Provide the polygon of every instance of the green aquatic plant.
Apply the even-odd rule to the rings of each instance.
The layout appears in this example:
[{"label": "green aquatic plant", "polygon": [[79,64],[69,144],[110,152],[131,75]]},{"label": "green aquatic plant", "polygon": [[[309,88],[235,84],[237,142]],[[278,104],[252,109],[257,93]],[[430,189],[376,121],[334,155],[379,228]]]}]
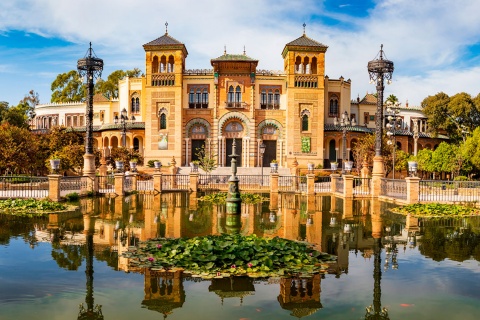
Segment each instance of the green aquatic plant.
[{"label": "green aquatic plant", "polygon": [[123,255],[129,259],[130,267],[145,267],[160,270],[170,271],[181,270],[187,274],[208,279],[219,277],[228,277],[234,275],[256,277],[273,277],[295,275],[299,275],[307,277],[317,273],[325,273],[330,263],[336,260],[334,256],[314,250],[311,245],[301,242],[283,239],[278,237],[270,238],[260,238],[255,235],[248,236],[223,234],[222,235],[187,238],[168,239],[162,238],[150,240]]},{"label": "green aquatic plant", "polygon": [[[222,204],[226,203],[227,193],[223,192],[218,192],[220,193],[215,193],[209,194],[199,198],[198,200],[201,201],[216,204]],[[242,203],[249,204],[254,204],[266,201],[267,199],[259,194],[247,193],[241,193],[240,195],[242,202]]]},{"label": "green aquatic plant", "polygon": [[409,214],[414,216],[425,217],[444,217],[467,216],[480,215],[480,209],[468,206],[456,204],[449,204],[431,203],[423,204],[417,203],[390,209],[394,212],[404,214]]},{"label": "green aquatic plant", "polygon": [[6,200],[0,200],[0,212],[6,213],[11,215],[32,217],[35,216],[42,216],[47,215],[52,212],[64,211],[70,208],[70,206],[61,203],[55,202],[48,200],[26,199],[8,199]]}]

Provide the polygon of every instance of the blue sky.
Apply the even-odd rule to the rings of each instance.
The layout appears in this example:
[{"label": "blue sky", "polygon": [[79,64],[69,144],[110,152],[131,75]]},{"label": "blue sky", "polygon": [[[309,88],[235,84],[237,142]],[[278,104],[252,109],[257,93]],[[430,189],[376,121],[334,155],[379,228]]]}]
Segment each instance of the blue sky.
[{"label": "blue sky", "polygon": [[[164,34],[167,20],[169,35],[184,43],[189,53],[186,62],[187,69],[211,68],[210,59],[220,56],[226,46],[228,53],[242,53],[245,45],[247,55],[259,60],[259,69],[279,70],[283,68],[281,53],[285,44],[301,36],[305,22],[307,36],[327,45],[326,74],[331,78],[352,79],[352,100],[376,89],[370,84],[366,67],[369,60],[375,59],[382,43],[387,57],[395,63],[393,83],[386,87],[385,95],[395,94],[403,104],[419,105],[423,98],[441,91],[451,95],[464,91],[475,96],[480,93],[480,20],[476,17],[480,9],[480,1],[476,0],[224,0],[172,0],[1,0],[0,5],[0,100],[16,105],[30,89],[39,92],[41,103],[49,103],[51,94],[50,85],[58,74],[76,69],[77,60],[85,55],[91,40],[96,55],[104,60],[104,78],[117,69],[145,69],[143,44]],[[87,16],[87,8],[92,8],[91,14]]]}]

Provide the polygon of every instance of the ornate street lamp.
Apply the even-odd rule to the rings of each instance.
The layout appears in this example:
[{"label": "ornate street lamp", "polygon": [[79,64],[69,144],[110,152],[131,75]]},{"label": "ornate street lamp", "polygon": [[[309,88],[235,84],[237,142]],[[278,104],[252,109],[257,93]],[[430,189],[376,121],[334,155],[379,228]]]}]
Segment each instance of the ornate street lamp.
[{"label": "ornate street lamp", "polygon": [[261,186],[263,186],[263,163],[264,155],[266,147],[266,145],[262,142],[259,147],[261,162]]},{"label": "ornate street lamp", "polygon": [[386,111],[388,115],[387,118],[388,122],[386,125],[387,131],[387,135],[391,140],[388,141],[388,144],[391,145],[393,144],[392,164],[393,170],[393,179],[395,179],[395,170],[396,148],[396,139],[395,135],[396,131],[399,126],[398,122],[399,116],[398,117],[400,103],[397,102],[394,104],[390,101],[387,102],[387,107]]},{"label": "ornate street lamp", "polygon": [[120,119],[117,114],[114,119],[114,124],[118,124],[120,120],[122,139],[122,147],[126,148],[126,140],[127,122],[130,120],[132,124],[134,123],[136,119],[135,118],[133,114],[129,120],[128,115],[128,114],[126,109],[124,108],[121,112],[121,114]]},{"label": "ornate street lamp", "polygon": [[354,118],[350,120],[347,111],[346,111],[341,115],[341,119],[339,122],[337,118],[334,119],[334,125],[338,126],[339,124],[342,129],[343,146],[342,151],[342,174],[346,174],[346,170],[347,150],[346,146],[347,144],[347,132],[348,126],[355,126],[356,124],[355,120]]},{"label": "ornate street lamp", "polygon": [[382,43],[378,58],[368,62],[368,70],[370,79],[370,83],[376,83],[377,97],[377,102],[376,119],[375,123],[376,127],[375,132],[375,154],[372,174],[375,174],[383,176],[384,170],[382,154],[383,114],[383,103],[384,85],[385,79],[388,85],[391,83],[392,75],[394,68],[394,64],[391,60],[384,59],[383,45]]},{"label": "ornate street lamp", "polygon": [[93,151],[93,107],[94,85],[94,78],[100,78],[103,68],[103,60],[97,57],[96,56],[93,50],[90,41],[90,46],[84,58],[78,60],[77,65],[77,69],[80,76],[86,80],[87,91],[86,104],[86,127],[85,144],[84,167],[84,175],[95,175],[95,161]]}]

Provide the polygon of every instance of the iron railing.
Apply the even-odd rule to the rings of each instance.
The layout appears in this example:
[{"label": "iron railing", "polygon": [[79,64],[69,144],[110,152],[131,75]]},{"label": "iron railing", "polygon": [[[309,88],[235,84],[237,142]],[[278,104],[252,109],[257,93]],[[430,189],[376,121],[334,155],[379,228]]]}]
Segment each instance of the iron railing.
[{"label": "iron railing", "polygon": [[370,195],[371,193],[371,178],[363,178],[355,177],[353,181],[353,194],[356,195]]},{"label": "iron railing", "polygon": [[472,202],[480,200],[480,181],[449,181],[427,180],[421,180],[419,186],[419,201],[438,202],[446,201],[449,202]]},{"label": "iron railing", "polygon": [[318,181],[315,182],[314,190],[316,193],[323,192],[330,192],[331,190],[331,177],[329,176],[322,176],[314,178]]},{"label": "iron railing", "polygon": [[242,190],[261,190],[265,189],[267,191],[271,190],[270,189],[270,175],[238,175],[239,183],[239,188]]},{"label": "iron railing", "polygon": [[300,182],[299,180],[300,180],[298,176],[279,176],[278,179],[278,191],[283,192],[295,192],[298,190],[298,186]]},{"label": "iron railing", "polygon": [[399,199],[407,199],[407,185],[406,180],[400,179],[390,179],[382,178],[381,181],[381,189],[380,193],[381,195]]},{"label": "iron railing", "polygon": [[106,176],[97,176],[98,181],[99,185],[99,193],[106,194],[115,192],[115,188],[114,183],[115,183],[115,179],[113,175],[110,175]]},{"label": "iron railing", "polygon": [[16,176],[0,176],[0,198],[43,198],[48,197],[48,191],[49,185],[47,177]]},{"label": "iron railing", "polygon": [[228,188],[228,180],[230,176],[231,175],[199,175],[198,182],[198,187],[199,189],[208,190],[227,190]]},{"label": "iron railing", "polygon": [[188,175],[163,174],[165,175],[162,175],[162,190],[178,191],[183,190],[189,190],[190,180],[190,179],[189,175]]},{"label": "iron railing", "polygon": [[124,193],[125,192],[131,192],[133,188],[133,178],[130,176],[125,176],[123,180]]},{"label": "iron railing", "polygon": [[154,186],[153,175],[147,174],[142,174],[137,176],[137,190],[140,191],[149,191],[154,190]]},{"label": "iron railing", "polygon": [[88,177],[76,176],[63,176],[60,180],[60,196],[63,197],[68,194],[71,193],[76,193],[80,194],[83,189],[84,191],[87,187],[87,181]]}]

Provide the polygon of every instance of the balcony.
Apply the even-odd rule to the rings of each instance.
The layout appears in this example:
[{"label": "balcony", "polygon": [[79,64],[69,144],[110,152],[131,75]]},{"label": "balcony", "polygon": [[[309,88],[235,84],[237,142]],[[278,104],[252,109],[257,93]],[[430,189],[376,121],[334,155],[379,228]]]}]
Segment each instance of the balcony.
[{"label": "balcony", "polygon": [[247,107],[247,104],[244,102],[225,102],[225,107],[228,109],[242,109]]},{"label": "balcony", "polygon": [[272,104],[260,104],[260,108],[262,109],[271,110],[276,110],[280,109],[280,104],[276,103]]}]

